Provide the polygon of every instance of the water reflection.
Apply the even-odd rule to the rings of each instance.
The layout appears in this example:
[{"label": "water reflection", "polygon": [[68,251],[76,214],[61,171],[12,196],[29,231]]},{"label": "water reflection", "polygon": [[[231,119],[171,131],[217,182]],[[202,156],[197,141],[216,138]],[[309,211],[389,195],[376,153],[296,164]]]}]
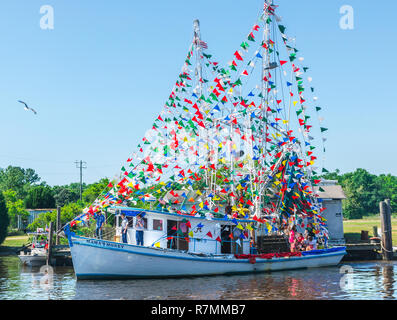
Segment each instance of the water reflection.
[{"label": "water reflection", "polygon": [[384,295],[384,299],[393,299],[395,298],[394,293],[395,292],[394,285],[395,282],[394,277],[394,269],[393,265],[384,265],[382,271],[383,277]]},{"label": "water reflection", "polygon": [[51,283],[43,281],[43,275],[38,268],[21,267],[18,257],[0,257],[0,299],[29,299],[33,300],[48,299],[79,299],[87,300],[94,299],[98,300],[117,299],[140,300],[155,300],[159,299],[170,300],[191,299],[228,300],[232,299],[247,300],[289,299],[297,300],[328,299],[369,299],[373,300],[397,298],[395,275],[397,268],[397,262],[364,262],[350,263],[352,285],[342,288],[340,284],[342,276],[339,267],[313,269],[233,276],[200,277],[196,278],[145,280],[95,281],[76,281],[72,267],[55,267]]}]

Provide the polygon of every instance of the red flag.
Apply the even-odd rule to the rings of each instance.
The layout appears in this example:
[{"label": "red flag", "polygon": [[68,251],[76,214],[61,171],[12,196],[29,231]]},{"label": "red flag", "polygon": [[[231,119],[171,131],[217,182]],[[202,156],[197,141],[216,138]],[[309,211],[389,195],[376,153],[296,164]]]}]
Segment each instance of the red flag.
[{"label": "red flag", "polygon": [[238,51],[237,50],[234,54],[237,60],[241,60],[242,62],[243,59]]}]

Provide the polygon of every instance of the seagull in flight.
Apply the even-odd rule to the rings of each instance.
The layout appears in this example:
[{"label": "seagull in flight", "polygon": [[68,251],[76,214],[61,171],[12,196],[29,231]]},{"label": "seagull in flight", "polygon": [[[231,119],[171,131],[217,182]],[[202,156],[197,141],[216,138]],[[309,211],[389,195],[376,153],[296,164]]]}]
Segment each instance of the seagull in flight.
[{"label": "seagull in flight", "polygon": [[37,114],[37,113],[34,109],[29,107],[26,103],[20,100],[17,101],[25,105],[24,109],[28,111],[30,110],[31,111],[35,114]]}]

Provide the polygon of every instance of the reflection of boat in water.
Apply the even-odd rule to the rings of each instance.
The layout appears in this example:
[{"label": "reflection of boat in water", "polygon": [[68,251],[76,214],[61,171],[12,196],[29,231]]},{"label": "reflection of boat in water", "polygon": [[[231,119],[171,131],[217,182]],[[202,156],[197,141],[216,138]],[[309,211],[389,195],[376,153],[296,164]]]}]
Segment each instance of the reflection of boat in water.
[{"label": "reflection of boat in water", "polygon": [[47,241],[45,238],[48,234],[44,232],[35,232],[33,233],[28,233],[28,235],[33,236],[32,244],[30,252],[26,253],[22,250],[18,256],[21,261],[24,265],[31,266],[40,266],[46,264],[47,256]]}]

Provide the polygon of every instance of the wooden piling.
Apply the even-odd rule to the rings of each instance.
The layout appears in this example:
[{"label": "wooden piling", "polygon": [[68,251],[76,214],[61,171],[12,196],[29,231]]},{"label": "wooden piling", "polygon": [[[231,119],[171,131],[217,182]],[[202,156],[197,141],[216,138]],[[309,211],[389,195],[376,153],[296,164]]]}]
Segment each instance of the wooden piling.
[{"label": "wooden piling", "polygon": [[381,230],[382,234],[381,233],[382,256],[383,260],[388,260],[388,261],[392,260],[393,254],[392,240],[391,215],[390,200],[381,201],[379,205],[380,207],[381,226]]},{"label": "wooden piling", "polygon": [[47,265],[49,265],[51,264],[52,250],[52,246],[53,228],[53,222],[50,222],[49,230],[48,235],[48,240],[47,238],[48,243],[47,258]]},{"label": "wooden piling", "polygon": [[378,228],[378,226],[373,226],[373,236],[375,237],[379,237]]},{"label": "wooden piling", "polygon": [[56,245],[59,245],[60,243],[60,238],[59,233],[61,226],[61,208],[59,205],[57,208],[57,212],[56,229]]}]

